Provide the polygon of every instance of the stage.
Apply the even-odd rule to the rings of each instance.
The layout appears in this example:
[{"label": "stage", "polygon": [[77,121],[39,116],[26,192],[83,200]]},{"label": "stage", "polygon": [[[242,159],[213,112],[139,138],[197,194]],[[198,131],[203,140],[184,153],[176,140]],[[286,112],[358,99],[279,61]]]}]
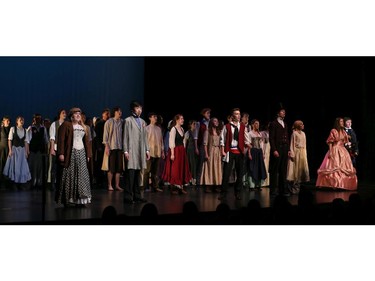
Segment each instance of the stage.
[{"label": "stage", "polygon": [[[43,205],[43,190],[18,189],[14,189],[0,190],[0,224],[76,224],[80,221],[84,224],[99,224],[103,211],[108,206],[112,206],[116,209],[117,214],[124,215],[128,217],[139,217],[145,203],[131,204],[123,204],[123,191],[110,191],[94,188],[92,191],[92,203],[84,207],[65,207],[58,205],[54,202],[54,192],[46,189],[45,194],[45,204]],[[184,202],[193,201],[196,205],[199,212],[214,212],[221,201],[218,200],[218,193],[206,193],[201,189],[196,189],[193,185],[186,188],[189,194],[172,195],[166,187],[163,192],[155,192],[144,191],[144,197],[150,203],[155,204],[159,215],[165,215],[182,214]],[[340,198],[348,202],[350,194],[358,193],[363,200],[372,199],[375,194],[375,186],[368,184],[360,184],[357,191],[344,191],[322,190],[316,189],[314,185],[306,186],[314,194],[316,205],[320,205],[332,202],[336,198]],[[242,200],[236,200],[233,193],[233,188],[230,189],[225,202],[231,210],[238,210],[246,206],[250,199],[258,199],[262,208],[268,208],[272,207],[274,198],[269,196],[269,188],[265,187],[260,191],[250,191],[247,189],[243,189],[242,194]],[[298,195],[290,195],[287,199],[294,207],[298,202]]]}]

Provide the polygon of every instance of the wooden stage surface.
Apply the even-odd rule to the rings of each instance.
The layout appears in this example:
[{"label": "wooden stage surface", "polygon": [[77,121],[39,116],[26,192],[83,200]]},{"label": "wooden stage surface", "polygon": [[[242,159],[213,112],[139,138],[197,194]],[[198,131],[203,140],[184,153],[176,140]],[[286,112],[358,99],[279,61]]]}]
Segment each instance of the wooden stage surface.
[{"label": "wooden stage surface", "polygon": [[[54,202],[54,192],[46,189],[45,196],[45,204],[43,204],[43,190],[13,189],[0,190],[0,224],[52,224],[56,222],[69,224],[73,220],[80,220],[101,219],[104,208],[108,206],[112,206],[116,208],[118,214],[124,214],[127,216],[139,216],[144,203],[131,205],[123,203],[123,192],[117,191],[108,191],[104,189],[98,189],[94,188],[92,191],[92,203],[83,208],[73,207],[64,208]],[[143,196],[147,201],[156,205],[159,215],[168,214],[177,214],[182,212],[183,204],[188,201],[195,202],[200,212],[210,212],[215,211],[220,202],[217,193],[206,193],[202,190],[194,187],[187,187],[188,194],[184,195],[171,195],[167,188],[162,192],[155,193],[146,191]],[[369,184],[360,184],[357,191],[347,191],[317,190],[314,185],[308,186],[315,196],[316,204],[330,203],[336,198],[341,198],[345,201],[348,201],[350,195],[354,193],[358,193],[362,199],[374,198],[375,194],[375,185]],[[269,189],[266,187],[259,191],[250,191],[247,189],[243,189],[242,194],[242,200],[235,200],[232,187],[229,191],[226,202],[232,211],[247,206],[249,199],[258,199],[262,208],[267,208],[272,206],[274,200],[269,195]],[[297,205],[298,201],[298,195],[292,195],[286,199],[293,205]]]}]

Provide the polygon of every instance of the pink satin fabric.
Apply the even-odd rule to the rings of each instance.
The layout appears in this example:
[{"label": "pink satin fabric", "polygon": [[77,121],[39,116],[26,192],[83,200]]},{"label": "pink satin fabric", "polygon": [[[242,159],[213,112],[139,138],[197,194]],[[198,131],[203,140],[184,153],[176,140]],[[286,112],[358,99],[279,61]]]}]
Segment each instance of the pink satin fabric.
[{"label": "pink satin fabric", "polygon": [[347,150],[344,146],[345,143],[348,142],[348,138],[347,134],[343,131],[339,133],[336,129],[332,129],[326,143],[332,143],[332,155],[330,155],[330,151],[327,152],[319,169],[318,170],[318,175],[316,183],[316,187],[326,187],[339,188],[349,190],[356,190],[358,181],[357,182],[356,170],[353,166],[350,156]]}]

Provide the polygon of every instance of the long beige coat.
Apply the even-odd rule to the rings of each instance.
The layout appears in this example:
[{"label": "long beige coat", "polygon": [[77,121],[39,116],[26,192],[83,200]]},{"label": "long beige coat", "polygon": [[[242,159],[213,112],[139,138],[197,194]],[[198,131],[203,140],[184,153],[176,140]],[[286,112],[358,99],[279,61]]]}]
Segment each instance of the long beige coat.
[{"label": "long beige coat", "polygon": [[149,147],[147,139],[146,124],[144,120],[140,118],[141,124],[141,129],[137,124],[134,117],[130,116],[131,117],[126,118],[124,122],[124,131],[123,146],[124,152],[129,152],[129,159],[126,163],[128,169],[142,170],[147,167],[146,160],[146,151],[149,151]]}]

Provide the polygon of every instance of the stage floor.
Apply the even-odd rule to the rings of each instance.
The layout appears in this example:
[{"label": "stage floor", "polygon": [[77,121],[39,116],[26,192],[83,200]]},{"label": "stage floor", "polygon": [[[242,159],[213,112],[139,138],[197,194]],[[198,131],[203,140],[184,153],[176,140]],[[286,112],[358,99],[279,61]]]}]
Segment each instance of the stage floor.
[{"label": "stage floor", "polygon": [[[100,219],[104,208],[111,205],[116,208],[118,214],[124,214],[128,216],[139,216],[144,204],[123,204],[123,192],[115,191],[109,191],[102,189],[92,189],[92,203],[83,208],[75,207],[70,207],[66,208],[54,202],[54,192],[46,190],[45,197],[45,203],[43,208],[43,192],[40,190],[0,190],[0,224],[35,224],[59,222],[69,224],[69,220]],[[174,214],[181,213],[183,205],[186,201],[191,201],[195,202],[200,212],[206,212],[215,211],[220,202],[217,193],[205,193],[203,190],[187,187],[188,194],[184,195],[171,195],[167,189],[162,192],[156,193],[144,191],[144,197],[147,201],[155,204],[159,214]],[[310,187],[315,196],[317,204],[328,203],[332,202],[336,198],[341,198],[347,202],[351,193],[359,193],[362,199],[373,198],[375,194],[375,185],[367,184],[360,184],[357,191],[345,191],[317,190],[313,185]],[[235,200],[232,187],[229,191],[226,202],[232,210],[238,209],[246,205],[250,199],[257,199],[264,208],[272,206],[272,199],[269,195],[269,189],[266,187],[259,191],[250,191],[245,188],[242,192],[242,200]],[[291,195],[288,199],[292,205],[296,205],[298,201],[298,195]]]}]

